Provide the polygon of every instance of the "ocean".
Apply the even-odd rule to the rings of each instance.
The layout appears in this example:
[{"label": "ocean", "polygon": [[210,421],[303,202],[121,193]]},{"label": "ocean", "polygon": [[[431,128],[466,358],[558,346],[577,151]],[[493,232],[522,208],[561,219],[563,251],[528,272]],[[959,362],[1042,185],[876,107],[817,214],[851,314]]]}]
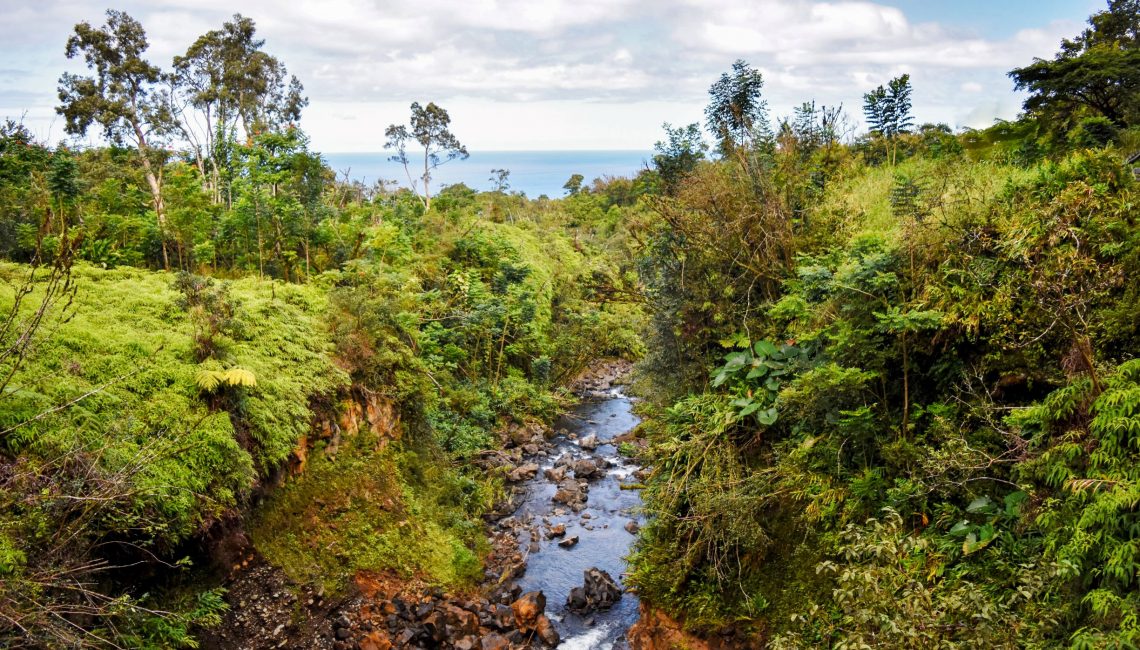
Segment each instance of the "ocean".
[{"label": "ocean", "polygon": [[[650,163],[653,153],[645,151],[475,151],[465,160],[453,160],[442,165],[433,172],[432,187],[434,195],[442,185],[462,183],[481,191],[492,189],[491,169],[509,169],[509,192],[524,192],[531,199],[544,194],[552,198],[565,196],[563,186],[573,174],[583,174],[585,184],[604,176],[633,176]],[[349,178],[371,185],[377,180],[395,181],[402,186],[407,186],[408,182],[402,165],[389,161],[392,152],[324,153],[324,158],[341,179],[347,170]],[[416,170],[413,164],[412,173],[415,179]]]}]

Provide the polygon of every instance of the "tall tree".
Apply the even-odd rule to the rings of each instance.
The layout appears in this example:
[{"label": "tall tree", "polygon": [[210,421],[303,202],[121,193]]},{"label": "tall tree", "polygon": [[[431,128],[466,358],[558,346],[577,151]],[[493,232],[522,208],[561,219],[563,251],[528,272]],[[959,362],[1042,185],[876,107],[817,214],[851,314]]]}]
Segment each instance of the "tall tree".
[{"label": "tall tree", "polygon": [[166,152],[162,147],[172,125],[166,101],[160,87],[161,70],[142,58],[148,44],[143,25],[124,12],[108,9],[106,25],[96,29],[86,21],[76,25],[73,34],[67,41],[66,54],[69,59],[82,54],[93,76],[83,76],[65,73],[60,77],[59,96],[61,104],[55,111],[65,117],[67,133],[84,136],[92,124],[99,124],[110,141],[117,144],[129,143],[137,149],[151,195],[161,241],[164,268],[169,269],[166,214],[162,191],[162,173]]},{"label": "tall tree", "polygon": [[914,121],[911,111],[911,98],[912,88],[909,74],[904,74],[889,81],[886,87],[880,86],[864,95],[864,114],[873,135],[881,136],[886,140],[892,165],[896,162],[898,136],[913,129]]},{"label": "tall tree", "polygon": [[407,149],[409,144],[413,142],[418,143],[423,149],[423,170],[418,180],[423,182],[421,197],[425,210],[430,210],[431,195],[430,184],[434,170],[444,163],[457,159],[465,159],[469,157],[467,150],[449,130],[450,118],[446,110],[429,101],[426,107],[416,102],[411,103],[411,130],[403,125],[390,125],[384,133],[388,139],[385,145],[385,149],[395,149],[396,153],[389,159],[403,165],[413,190],[417,188],[417,182],[411,176],[410,167],[411,161]]},{"label": "tall tree", "polygon": [[509,189],[510,185],[509,181],[510,169],[492,169],[489,180],[492,184],[492,192],[504,193]]},{"label": "tall tree", "polygon": [[1052,60],[1036,59],[1030,65],[1012,70],[1009,74],[1017,90],[1024,90],[1030,93],[1023,105],[1027,112],[1045,116],[1065,130],[1072,128],[1080,117],[1101,115],[1122,127],[1135,123],[1140,117],[1140,0],[1110,0],[1107,9],[1090,16],[1088,28],[1075,38],[1063,40],[1059,51]]},{"label": "tall tree", "polygon": [[221,200],[221,169],[227,148],[225,140],[233,136],[240,126],[247,140],[257,133],[269,130],[278,130],[299,121],[302,109],[309,104],[299,80],[291,76],[286,84],[287,69],[279,60],[263,51],[264,40],[255,38],[256,29],[253,20],[236,13],[221,29],[208,32],[197,39],[182,56],[175,56],[171,80],[172,113],[178,118],[177,125],[193,150],[199,168],[213,190],[216,202]]},{"label": "tall tree", "polygon": [[731,74],[725,73],[709,88],[710,102],[706,110],[707,129],[717,138],[719,153],[727,155],[738,149],[743,149],[755,139],[757,129],[767,129],[767,103],[760,98],[764,82],[761,73],[742,60],[733,62]]}]

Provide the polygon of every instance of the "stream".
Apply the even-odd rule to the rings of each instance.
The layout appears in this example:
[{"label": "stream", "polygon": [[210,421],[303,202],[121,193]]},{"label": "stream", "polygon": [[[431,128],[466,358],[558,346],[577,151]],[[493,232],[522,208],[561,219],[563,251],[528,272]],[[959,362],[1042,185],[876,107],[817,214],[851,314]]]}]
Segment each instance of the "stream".
[{"label": "stream", "polygon": [[[562,636],[561,650],[626,649],[625,633],[638,617],[638,601],[634,594],[626,592],[613,607],[583,616],[569,611],[566,602],[571,589],[583,585],[583,573],[592,566],[602,569],[623,587],[627,555],[636,536],[625,528],[632,519],[640,525],[641,496],[639,490],[621,490],[621,483],[634,481],[632,474],[640,467],[618,453],[612,439],[633,429],[640,421],[632,412],[631,400],[619,390],[610,390],[604,395],[581,403],[557,423],[548,456],[541,460],[538,476],[524,484],[526,496],[515,516],[522,521],[528,521],[533,525],[519,534],[520,548],[528,551],[526,572],[517,580],[523,591],[542,590],[547,597],[547,611]],[[576,513],[552,499],[558,486],[543,475],[567,454],[572,458],[600,458],[608,463],[601,476],[589,481],[588,499],[583,510]],[[601,443],[593,452],[581,448],[577,441],[593,433]],[[565,538],[548,539],[545,531],[558,524],[566,525]],[[576,536],[581,540],[571,548],[559,547],[560,540]]]}]

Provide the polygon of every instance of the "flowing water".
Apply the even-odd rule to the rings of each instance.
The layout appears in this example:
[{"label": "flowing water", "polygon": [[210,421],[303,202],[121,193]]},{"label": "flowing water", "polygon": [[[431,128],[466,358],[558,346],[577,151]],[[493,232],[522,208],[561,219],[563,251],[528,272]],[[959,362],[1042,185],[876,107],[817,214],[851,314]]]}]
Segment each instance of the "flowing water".
[{"label": "flowing water", "polygon": [[[570,589],[583,584],[585,569],[599,567],[624,586],[625,559],[635,538],[625,527],[630,520],[640,521],[640,491],[620,489],[621,483],[634,481],[631,474],[639,468],[631,461],[621,456],[613,444],[601,444],[593,453],[583,449],[566,435],[575,434],[580,438],[593,434],[605,443],[635,427],[640,420],[632,413],[630,398],[615,389],[605,397],[582,403],[563,419],[555,429],[560,431],[538,476],[526,485],[527,495],[516,516],[524,520],[532,516],[538,527],[537,552],[530,552],[526,573],[518,580],[523,591],[542,590],[547,598],[547,610],[562,636],[560,648],[569,650],[625,648],[625,631],[638,619],[638,603],[635,594],[627,593],[612,608],[583,616],[568,611],[565,605]],[[557,486],[542,475],[565,453],[575,458],[593,456],[607,460],[610,464],[603,477],[591,480],[585,509],[578,513],[551,501]],[[566,537],[579,536],[580,542],[567,550],[558,546],[559,539],[548,540],[542,533],[547,522],[551,525],[566,524]],[[519,545],[525,550],[532,541],[524,531]],[[560,508],[565,514],[555,514]]]}]

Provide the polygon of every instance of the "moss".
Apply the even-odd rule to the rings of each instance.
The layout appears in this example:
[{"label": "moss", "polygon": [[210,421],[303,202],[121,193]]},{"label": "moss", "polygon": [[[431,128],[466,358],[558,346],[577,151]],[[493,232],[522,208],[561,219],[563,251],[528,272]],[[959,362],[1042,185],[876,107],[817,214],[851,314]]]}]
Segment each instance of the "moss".
[{"label": "moss", "polygon": [[481,527],[473,522],[483,502],[468,497],[488,487],[478,484],[404,448],[400,444],[382,445],[371,435],[361,434],[339,450],[335,459],[315,450],[305,473],[276,491],[263,506],[250,531],[255,545],[269,561],[283,568],[294,580],[318,582],[333,590],[342,590],[358,570],[388,571],[451,588],[469,587],[482,576],[481,557],[487,550]]},{"label": "moss", "polygon": [[[235,506],[255,483],[257,474],[276,468],[308,430],[313,418],[310,403],[341,388],[348,379],[332,362],[331,343],[321,316],[327,301],[323,289],[288,286],[250,279],[233,282],[232,294],[242,307],[243,334],[229,346],[228,364],[253,370],[258,386],[246,392],[230,413],[211,408],[194,383],[199,365],[191,352],[192,331],[188,316],[177,307],[172,274],[121,267],[110,271],[80,264],[72,272],[78,287],[71,316],[44,337],[10,385],[0,417],[2,427],[19,427],[5,441],[10,451],[26,453],[33,463],[65,451],[89,454],[108,475],[127,472],[136,489],[132,516],[157,539],[171,544],[193,533],[204,522]],[[0,278],[11,279],[23,272],[22,267],[0,264]],[[0,311],[12,302],[11,286],[0,283]],[[52,407],[71,405],[37,421],[28,420]]]}]

